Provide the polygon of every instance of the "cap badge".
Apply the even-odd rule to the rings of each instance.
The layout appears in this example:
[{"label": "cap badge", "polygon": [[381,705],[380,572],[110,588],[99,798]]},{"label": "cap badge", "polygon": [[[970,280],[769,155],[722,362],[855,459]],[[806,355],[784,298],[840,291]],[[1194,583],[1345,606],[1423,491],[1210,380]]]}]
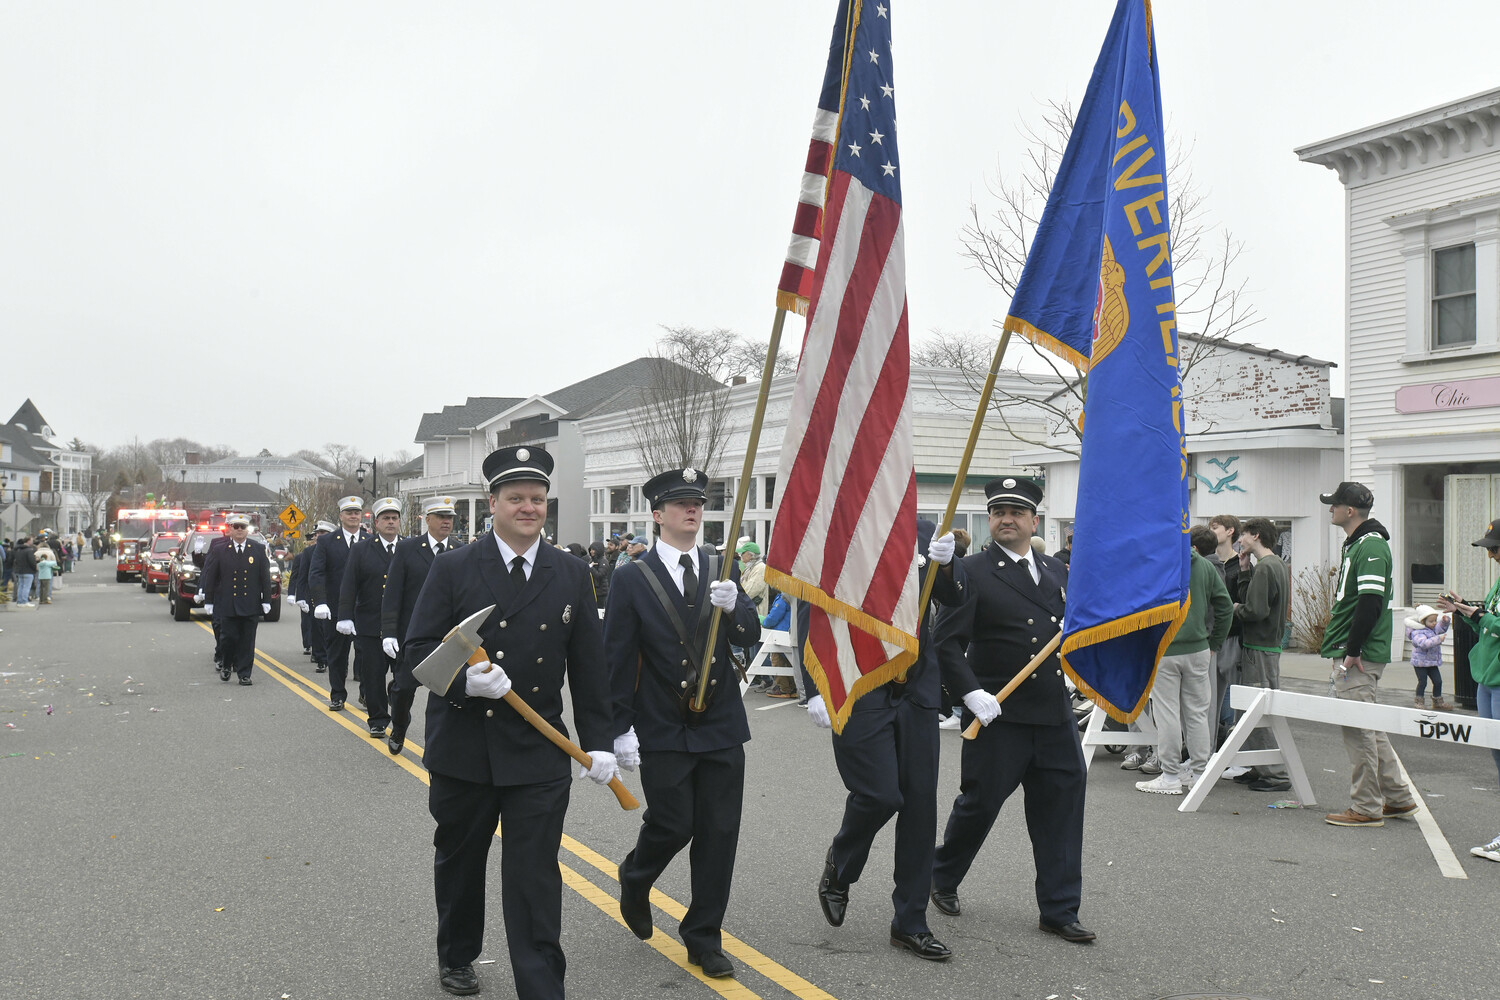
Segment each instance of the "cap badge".
[{"label": "cap badge", "polygon": [[529,460],[530,456],[529,450],[525,448],[520,448],[516,453],[516,458],[521,461],[525,461]]},{"label": "cap badge", "polygon": [[698,473],[693,468],[687,468],[683,470],[682,476],[684,481],[690,483],[695,482],[698,477]]},{"label": "cap badge", "polygon": [[1012,489],[1016,487],[1016,480],[1012,478],[1006,478],[1002,484],[1003,488],[1008,489]]}]

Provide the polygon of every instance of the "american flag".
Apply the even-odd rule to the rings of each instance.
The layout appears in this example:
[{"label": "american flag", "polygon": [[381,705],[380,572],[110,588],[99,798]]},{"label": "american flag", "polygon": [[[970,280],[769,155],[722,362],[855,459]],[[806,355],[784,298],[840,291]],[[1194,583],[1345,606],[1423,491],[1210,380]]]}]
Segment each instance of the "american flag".
[{"label": "american flag", "polygon": [[[778,477],[783,486],[766,561],[768,582],[813,606],[803,655],[839,732],[856,698],[902,673],[916,658],[919,581],[916,564],[916,490],[909,396],[910,363],[899,159],[897,152],[889,4],[841,0],[792,245],[778,297],[800,293],[805,276],[808,319]],[[810,275],[799,274],[790,258],[816,249],[815,266]],[[829,174],[815,175],[820,161]]]}]

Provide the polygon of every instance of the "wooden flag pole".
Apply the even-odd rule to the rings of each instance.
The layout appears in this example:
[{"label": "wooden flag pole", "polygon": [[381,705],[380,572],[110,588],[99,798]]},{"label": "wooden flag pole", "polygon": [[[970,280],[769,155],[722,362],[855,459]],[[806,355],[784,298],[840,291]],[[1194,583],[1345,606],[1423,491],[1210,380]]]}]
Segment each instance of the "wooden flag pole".
[{"label": "wooden flag pole", "polygon": [[[1028,677],[1055,652],[1061,642],[1062,632],[1060,628],[1052,639],[996,694],[997,701],[1002,702]],[[974,740],[982,727],[979,721],[976,717],[962,733],[964,740]]]},{"label": "wooden flag pole", "polygon": [[[748,483],[751,479],[770,386],[779,352],[779,345],[787,309],[777,308],[753,418],[746,446],[741,478],[729,531],[737,533],[745,510]],[[721,614],[712,614],[710,618],[710,626],[702,657],[697,689],[688,706],[692,711],[700,713],[706,710],[707,691]],[[726,536],[726,551],[719,577],[720,582],[729,580],[733,559],[728,530]]]},{"label": "wooden flag pole", "polygon": [[[961,495],[983,422],[1011,335],[1010,329],[1003,329],[980,398],[962,457],[955,475],[949,501],[942,522],[938,527],[934,537],[939,537],[949,531],[958,501]],[[918,604],[920,621],[930,600],[938,567],[935,562],[929,561]]]}]

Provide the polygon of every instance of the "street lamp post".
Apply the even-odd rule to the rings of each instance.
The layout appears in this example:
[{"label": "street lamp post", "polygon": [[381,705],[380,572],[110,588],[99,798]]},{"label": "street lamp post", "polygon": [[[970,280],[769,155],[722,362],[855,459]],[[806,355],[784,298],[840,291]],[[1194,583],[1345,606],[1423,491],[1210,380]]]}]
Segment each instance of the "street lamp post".
[{"label": "street lamp post", "polygon": [[378,462],[373,459],[368,462],[370,467],[368,471],[371,481],[370,489],[363,488],[367,473],[364,460],[361,460],[355,471],[355,478],[361,487],[361,491],[367,494],[373,499],[377,499],[381,496],[378,491]]}]

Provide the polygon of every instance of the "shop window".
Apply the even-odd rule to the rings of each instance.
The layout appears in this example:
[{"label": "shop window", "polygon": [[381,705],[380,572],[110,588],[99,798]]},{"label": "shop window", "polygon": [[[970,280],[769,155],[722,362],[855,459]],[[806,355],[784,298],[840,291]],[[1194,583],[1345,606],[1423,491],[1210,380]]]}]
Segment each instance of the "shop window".
[{"label": "shop window", "polygon": [[1434,349],[1472,345],[1476,342],[1477,311],[1475,245],[1470,243],[1433,250],[1432,257],[1432,314],[1431,325],[1432,345]]},{"label": "shop window", "polygon": [[631,487],[615,487],[609,490],[610,503],[609,514],[628,514],[631,510]]}]

